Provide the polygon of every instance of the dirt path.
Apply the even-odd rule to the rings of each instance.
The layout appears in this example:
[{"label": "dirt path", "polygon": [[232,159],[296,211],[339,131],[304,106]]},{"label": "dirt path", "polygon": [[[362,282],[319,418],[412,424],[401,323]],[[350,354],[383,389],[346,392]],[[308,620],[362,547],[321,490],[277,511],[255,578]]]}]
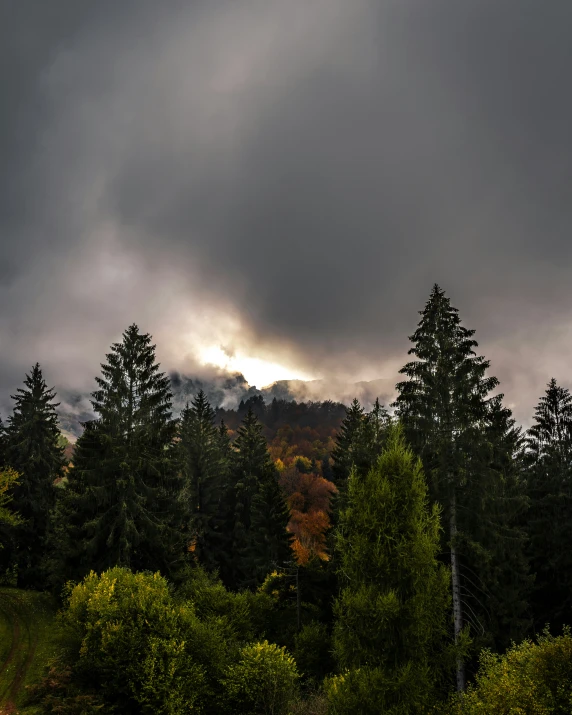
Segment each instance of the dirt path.
[{"label": "dirt path", "polygon": [[33,658],[37,642],[37,634],[32,634],[31,625],[28,618],[24,616],[19,606],[16,595],[8,594],[4,591],[0,596],[0,610],[12,625],[12,642],[6,658],[0,667],[0,673],[3,677],[0,693],[0,715],[15,712],[15,698]]}]

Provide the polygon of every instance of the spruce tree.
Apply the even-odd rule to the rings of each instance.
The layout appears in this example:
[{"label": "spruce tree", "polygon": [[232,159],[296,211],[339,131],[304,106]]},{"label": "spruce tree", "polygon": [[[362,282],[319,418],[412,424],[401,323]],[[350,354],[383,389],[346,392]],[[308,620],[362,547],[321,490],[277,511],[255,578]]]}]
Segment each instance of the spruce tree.
[{"label": "spruce tree", "polygon": [[364,432],[364,439],[365,459],[369,465],[373,465],[383,450],[390,426],[392,422],[391,417],[385,406],[381,405],[377,397],[371,411],[365,415]]},{"label": "spruce tree", "polygon": [[6,430],[2,419],[0,416],[0,468],[5,465],[6,461]]},{"label": "spruce tree", "polygon": [[217,520],[227,464],[224,452],[224,434],[214,426],[215,412],[206,398],[205,393],[201,390],[194,399],[191,407],[187,406],[181,413],[178,450],[184,483],[184,498],[188,512],[189,530],[189,539],[196,557],[205,567],[212,569],[216,567],[216,532],[218,527]]},{"label": "spruce tree", "polygon": [[244,585],[260,585],[271,570],[283,567],[292,561],[292,552],[290,546],[290,537],[287,531],[289,520],[289,511],[279,485],[277,472],[273,469],[265,474],[252,501],[252,516],[249,542],[245,560],[245,565],[248,573],[251,577]]},{"label": "spruce tree", "polygon": [[[494,430],[490,428],[494,406],[503,396],[490,397],[499,380],[486,374],[490,362],[473,352],[478,343],[473,339],[474,331],[462,327],[458,312],[439,287],[435,284],[416,330],[410,338],[414,345],[408,352],[418,358],[408,363],[399,371],[409,379],[397,384],[396,413],[404,424],[406,436],[416,453],[421,457],[429,482],[431,499],[443,506],[447,526],[444,550],[449,552],[452,582],[454,629],[458,641],[466,623],[472,624],[471,633],[490,645],[490,638],[498,638],[486,604],[492,588],[489,564],[501,559],[507,547],[507,514],[502,511],[503,500],[502,473],[494,467]],[[463,689],[465,680],[463,663],[458,662],[457,687]],[[526,589],[527,579],[525,571],[512,575]],[[513,548],[521,547],[523,542],[513,543]],[[515,613],[513,618],[520,619],[523,614]]]},{"label": "spruce tree", "polygon": [[339,679],[331,694],[338,713],[358,712],[366,715],[384,712],[413,714],[427,711],[434,702],[449,667],[454,664],[448,631],[450,595],[448,569],[438,561],[440,523],[438,506],[428,506],[427,489],[420,461],[405,444],[401,427],[395,425],[390,431],[386,448],[366,475],[358,475],[354,468],[349,479],[347,507],[341,512],[337,533],[338,569],[341,591],[335,603],[334,650],[341,671],[350,670]]},{"label": "spruce tree", "polygon": [[572,623],[572,398],[568,390],[558,386],[555,379],[551,379],[544,396],[540,400],[534,415],[535,424],[527,431],[527,488],[531,504],[526,526],[530,537],[529,551],[532,569],[536,575],[533,604],[535,626],[539,631],[548,621],[554,630],[559,630],[563,625]]},{"label": "spruce tree", "polygon": [[99,388],[92,393],[92,406],[99,417],[85,431],[77,442],[73,466],[64,494],[59,516],[72,515],[71,523],[76,529],[77,545],[67,545],[72,565],[77,567],[79,577],[92,569],[99,571],[115,566],[124,566],[136,570],[158,570],[168,574],[181,560],[183,552],[180,495],[182,480],[178,474],[173,445],[177,426],[171,418],[171,395],[169,378],[159,370],[150,335],[140,333],[137,325],[132,325],[124,332],[122,342],[113,344],[106,363],[102,365],[102,376],[95,378]]},{"label": "spruce tree", "polygon": [[346,410],[346,415],[340,427],[336,440],[336,444],[332,452],[333,465],[332,469],[333,481],[339,489],[344,486],[354,465],[359,472],[368,469],[367,457],[364,453],[364,430],[365,418],[364,409],[355,397],[350,406]]},{"label": "spruce tree", "polygon": [[221,565],[221,576],[227,585],[234,587],[246,586],[253,587],[271,570],[274,560],[280,560],[287,551],[289,540],[286,530],[287,514],[283,500],[278,487],[276,470],[270,456],[260,422],[250,406],[232,446],[230,477],[224,504],[226,521],[225,532],[231,536],[224,550],[225,561]]},{"label": "spruce tree", "polygon": [[36,363],[24,381],[24,388],[19,388],[14,396],[14,410],[8,421],[4,457],[7,464],[19,473],[20,477],[13,494],[13,507],[24,521],[15,532],[15,546],[13,557],[18,569],[18,586],[23,587],[42,588],[46,580],[45,562],[50,513],[55,503],[55,492],[54,481],[63,474],[64,460],[63,449],[58,445],[60,434],[58,425],[54,390],[47,387],[40,366]]}]

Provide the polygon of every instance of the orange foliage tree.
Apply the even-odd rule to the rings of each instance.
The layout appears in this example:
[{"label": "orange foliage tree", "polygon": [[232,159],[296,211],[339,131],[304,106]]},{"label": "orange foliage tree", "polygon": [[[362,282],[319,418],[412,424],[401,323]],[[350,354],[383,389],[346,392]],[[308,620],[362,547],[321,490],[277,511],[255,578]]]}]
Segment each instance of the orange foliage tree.
[{"label": "orange foliage tree", "polygon": [[313,473],[302,473],[293,465],[283,469],[280,474],[280,484],[290,510],[290,519],[287,530],[293,535],[292,548],[298,565],[305,566],[314,557],[324,560],[329,560],[326,548],[326,533],[330,526],[329,518],[331,497],[337,490],[334,484],[324,478]]}]

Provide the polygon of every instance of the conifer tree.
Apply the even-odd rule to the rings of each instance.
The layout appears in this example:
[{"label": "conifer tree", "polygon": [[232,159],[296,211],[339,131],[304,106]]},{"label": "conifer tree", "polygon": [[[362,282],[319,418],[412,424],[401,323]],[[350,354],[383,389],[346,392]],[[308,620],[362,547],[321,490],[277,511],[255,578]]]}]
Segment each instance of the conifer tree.
[{"label": "conifer tree", "polygon": [[11,529],[21,524],[22,520],[17,513],[13,511],[12,505],[13,497],[12,491],[18,482],[19,474],[11,468],[7,467],[0,467],[0,551],[4,550],[7,539],[11,534]]},{"label": "conifer tree", "polygon": [[6,430],[2,419],[0,416],[0,468],[5,465],[6,461]]},{"label": "conifer tree", "polygon": [[[288,519],[286,508],[278,487],[276,471],[269,454],[266,440],[262,432],[262,426],[250,406],[232,446],[230,477],[225,499],[226,521],[225,530],[230,538],[224,550],[225,561],[221,566],[221,577],[231,587],[256,585],[272,567],[273,559],[280,560],[288,547],[289,539],[286,530]],[[270,523],[273,517],[276,523]]]},{"label": "conifer tree", "polygon": [[389,428],[392,422],[391,417],[385,406],[381,405],[377,397],[371,411],[365,415],[364,432],[364,438],[365,458],[369,465],[373,465],[383,450],[388,433]]},{"label": "conifer tree", "polygon": [[[415,345],[408,351],[418,359],[407,363],[400,372],[409,379],[397,384],[396,412],[404,424],[406,436],[416,453],[421,457],[429,482],[431,498],[443,506],[447,526],[444,550],[449,551],[452,579],[453,609],[455,635],[458,640],[466,623],[471,623],[471,633],[483,638],[496,637],[486,605],[491,586],[488,564],[500,558],[506,546],[507,514],[503,512],[502,474],[494,466],[494,430],[490,429],[494,406],[503,396],[490,397],[490,393],[498,384],[498,379],[485,375],[490,363],[475,353],[474,331],[463,327],[457,312],[439,286],[435,285],[411,340]],[[463,690],[465,677],[463,664],[458,662],[457,687]],[[525,589],[527,582],[526,573],[513,574]]]},{"label": "conifer tree", "polygon": [[289,511],[279,485],[277,472],[272,468],[264,477],[260,484],[257,492],[252,499],[252,520],[247,555],[245,561],[247,572],[253,576],[247,585],[258,585],[262,583],[269,572],[277,568],[283,567],[292,561],[292,552],[290,546],[290,537],[287,531],[289,520]]},{"label": "conifer tree", "polygon": [[365,416],[363,407],[355,397],[350,406],[346,410],[346,415],[340,427],[336,440],[336,444],[332,452],[333,465],[332,470],[333,480],[338,488],[342,487],[346,482],[353,467],[360,471],[369,467],[363,448]]},{"label": "conifer tree", "polygon": [[188,512],[189,528],[189,539],[196,557],[205,567],[212,569],[216,567],[215,545],[219,505],[226,476],[227,462],[224,453],[224,434],[214,426],[215,412],[206,398],[205,393],[201,390],[194,399],[191,407],[187,406],[181,413],[178,449],[185,486],[184,496]]},{"label": "conifer tree", "polygon": [[355,467],[359,474],[364,473],[374,464],[382,450],[391,420],[389,413],[377,397],[371,412],[366,413],[356,397],[346,411],[346,415],[339,430],[332,456],[334,462],[333,471],[334,481],[342,490],[353,467]]},{"label": "conifer tree", "polygon": [[535,412],[535,423],[527,432],[527,488],[531,503],[527,524],[530,539],[529,550],[532,569],[536,576],[533,603],[535,626],[540,630],[548,621],[554,630],[559,630],[563,625],[572,623],[572,399],[569,390],[558,386],[555,379],[551,379],[544,396],[540,400]]},{"label": "conifer tree", "polygon": [[59,512],[60,516],[71,515],[71,532],[77,539],[79,549],[69,543],[66,550],[72,565],[78,569],[80,576],[92,569],[98,571],[115,566],[123,566],[138,570],[160,570],[166,574],[180,562],[183,552],[180,495],[182,480],[178,475],[173,446],[177,427],[171,416],[171,396],[169,378],[159,371],[150,335],[140,333],[137,325],[132,325],[124,332],[122,342],[113,344],[97,381],[98,389],[92,393],[92,406],[99,417],[93,424],[89,424],[77,443],[74,460]]},{"label": "conifer tree", "polygon": [[12,398],[15,404],[13,414],[9,417],[5,445],[5,462],[21,476],[13,492],[13,509],[18,512],[23,521],[16,531],[13,558],[18,565],[18,586],[42,588],[46,577],[45,569],[46,541],[49,525],[49,516],[55,502],[54,481],[61,476],[64,465],[63,449],[58,444],[60,433],[58,425],[54,390],[47,387],[40,366],[36,363],[24,381],[24,388],[19,388]]},{"label": "conifer tree", "polygon": [[230,469],[232,456],[232,452],[230,439],[227,426],[222,419],[217,430],[218,434],[218,449],[221,458],[223,471],[224,474],[228,475]]},{"label": "conifer tree", "polygon": [[400,426],[394,426],[390,431],[386,447],[374,466],[364,475],[358,475],[354,468],[349,479],[347,507],[341,512],[337,532],[338,568],[341,590],[335,604],[334,651],[341,671],[350,670],[339,678],[331,696],[339,713],[358,712],[367,715],[381,712],[412,713],[424,712],[433,704],[448,667],[454,664],[448,631],[450,595],[448,569],[438,561],[440,523],[438,506],[428,507],[427,489],[420,462],[406,446]]}]

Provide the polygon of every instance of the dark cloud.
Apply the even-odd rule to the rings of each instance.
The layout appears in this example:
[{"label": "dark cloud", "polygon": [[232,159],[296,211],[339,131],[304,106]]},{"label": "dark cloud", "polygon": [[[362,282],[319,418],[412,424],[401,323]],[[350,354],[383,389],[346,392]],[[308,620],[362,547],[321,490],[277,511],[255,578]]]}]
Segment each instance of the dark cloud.
[{"label": "dark cloud", "polygon": [[566,384],[569,369],[572,242],[570,199],[572,101],[568,90],[572,53],[568,35],[572,14],[569,2],[409,0],[292,0],[288,3],[257,0],[198,2],[11,0],[0,10],[1,94],[0,123],[0,337],[4,349],[0,385],[8,386],[37,358],[47,365],[56,383],[82,387],[92,377],[108,345],[133,319],[156,336],[165,366],[185,372],[196,370],[193,341],[236,347],[330,379],[392,378],[405,359],[408,339],[433,282],[441,283],[476,334],[519,417],[524,420],[552,374]]}]

